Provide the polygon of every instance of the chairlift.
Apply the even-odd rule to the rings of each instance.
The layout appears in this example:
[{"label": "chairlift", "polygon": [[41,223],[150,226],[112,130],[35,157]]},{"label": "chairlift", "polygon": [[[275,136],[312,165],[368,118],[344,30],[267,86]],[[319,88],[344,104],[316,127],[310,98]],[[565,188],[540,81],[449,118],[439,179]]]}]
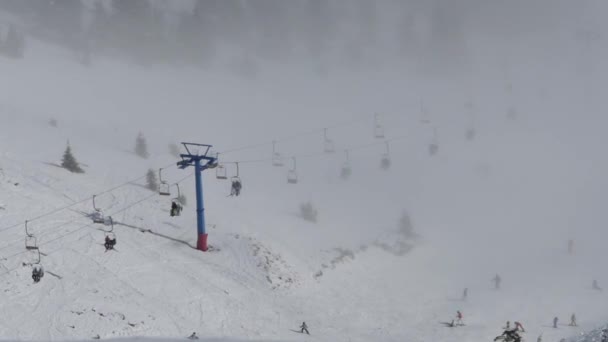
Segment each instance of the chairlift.
[{"label": "chairlift", "polygon": [[40,256],[38,252],[38,262],[33,265],[32,268],[32,278],[35,284],[36,283],[37,283],[43,278],[44,274],[44,269],[40,263]]},{"label": "chairlift", "polygon": [[387,170],[390,168],[391,164],[390,153],[389,149],[389,145],[388,140],[386,143],[385,141],[386,151],[382,156],[380,164],[380,166],[383,170]]},{"label": "chairlift", "polygon": [[225,180],[228,178],[227,175],[227,170],[224,164],[219,163],[219,153],[217,153],[216,157],[216,161],[218,161],[218,163],[216,169],[216,178],[220,180]]},{"label": "chairlift", "polygon": [[433,130],[433,139],[428,148],[428,152],[430,156],[433,156],[437,154],[439,146],[437,140],[438,140],[437,135],[437,131],[435,127]]},{"label": "chairlift", "polygon": [[422,124],[430,124],[431,122],[429,113],[426,109],[422,100],[420,103],[420,111],[421,116],[420,121]]},{"label": "chairlift", "polygon": [[28,222],[26,219],[25,224],[25,231],[26,235],[25,240],[25,246],[26,250],[38,250],[37,240],[33,233],[28,232]]},{"label": "chairlift", "polygon": [[273,147],[272,162],[273,166],[280,167],[281,167],[284,165],[282,156],[281,155],[276,149],[276,141],[273,141]]},{"label": "chairlift", "polygon": [[352,172],[352,171],[349,158],[349,152],[347,149],[345,152],[346,159],[342,166],[341,170],[340,175],[342,179],[347,179],[351,176]]},{"label": "chairlift", "polygon": [[288,171],[287,180],[289,184],[297,184],[298,182],[297,172],[296,165],[296,159],[297,158],[293,157],[293,167],[292,169]]},{"label": "chairlift", "polygon": [[470,125],[465,132],[465,139],[468,141],[472,141],[474,140],[476,135],[475,122],[475,114],[473,110],[474,108],[472,101],[468,101],[470,102],[465,103],[465,107],[470,110]]},{"label": "chairlift", "polygon": [[239,196],[242,188],[242,182],[240,178],[239,165],[238,161],[237,163],[236,161],[236,175],[231,178],[231,192],[230,196]]},{"label": "chairlift", "polygon": [[324,131],[324,152],[330,154],[335,152],[335,146],[333,141],[332,140],[328,138],[327,132],[327,128],[325,128]]},{"label": "chairlift", "polygon": [[379,119],[379,115],[377,112],[374,116],[374,137],[377,139],[382,139],[385,137],[384,130],[383,126],[380,124]]},{"label": "chairlift", "polygon": [[95,223],[100,224],[104,224],[106,223],[105,218],[101,209],[96,206],[96,202],[95,201],[96,195],[93,195],[92,202],[93,200],[93,207],[95,211],[92,215],[93,221]]},{"label": "chairlift", "polygon": [[165,181],[162,178],[162,168],[160,168],[159,171],[159,195],[164,196],[169,196],[171,195],[170,188],[169,184]]},{"label": "chairlift", "polygon": [[108,218],[110,222],[110,230],[105,230],[105,235],[104,246],[106,249],[106,251],[111,250],[113,250],[117,240],[114,232],[114,225],[113,220],[111,216],[108,217]]}]

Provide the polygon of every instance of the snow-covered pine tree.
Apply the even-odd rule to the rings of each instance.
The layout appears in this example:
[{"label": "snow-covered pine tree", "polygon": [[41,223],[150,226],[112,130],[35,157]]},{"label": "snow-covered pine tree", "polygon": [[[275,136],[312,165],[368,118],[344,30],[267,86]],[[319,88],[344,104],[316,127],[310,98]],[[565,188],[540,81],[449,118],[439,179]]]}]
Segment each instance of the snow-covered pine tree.
[{"label": "snow-covered pine tree", "polygon": [[8,32],[6,39],[3,45],[3,51],[5,55],[9,57],[21,59],[24,55],[25,45],[25,38],[23,34],[17,30],[15,26],[11,25]]},{"label": "snow-covered pine tree", "polygon": [[147,143],[145,138],[141,132],[137,135],[135,146],[135,154],[145,159],[149,158],[149,153],[147,149]]},{"label": "snow-covered pine tree", "polygon": [[159,186],[156,174],[153,169],[149,169],[146,175],[146,187],[152,191],[157,191],[159,190]]},{"label": "snow-covered pine tree", "polygon": [[68,140],[66,149],[64,153],[61,165],[64,168],[74,173],[84,173],[84,171],[79,165],[79,164],[76,159],[73,155],[71,149],[71,147]]},{"label": "snow-covered pine tree", "polygon": [[405,210],[399,221],[398,226],[399,232],[402,234],[407,238],[413,238],[417,236],[417,235],[414,231],[413,225],[409,216],[407,212]]}]

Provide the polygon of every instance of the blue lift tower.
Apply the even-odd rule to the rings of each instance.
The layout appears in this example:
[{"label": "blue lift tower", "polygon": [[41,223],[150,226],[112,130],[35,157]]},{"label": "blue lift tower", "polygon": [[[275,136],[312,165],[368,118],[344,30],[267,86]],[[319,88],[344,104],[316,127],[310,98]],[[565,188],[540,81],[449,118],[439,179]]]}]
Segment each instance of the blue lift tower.
[{"label": "blue lift tower", "polygon": [[196,191],[197,209],[197,226],[198,232],[197,249],[203,251],[208,251],[207,238],[207,234],[205,228],[204,206],[203,197],[203,189],[202,172],[207,169],[215,168],[218,165],[216,157],[209,156],[209,152],[212,145],[199,144],[193,143],[182,143],[187,153],[179,155],[183,159],[176,164],[180,169],[184,169],[190,166],[194,166],[195,168]]}]

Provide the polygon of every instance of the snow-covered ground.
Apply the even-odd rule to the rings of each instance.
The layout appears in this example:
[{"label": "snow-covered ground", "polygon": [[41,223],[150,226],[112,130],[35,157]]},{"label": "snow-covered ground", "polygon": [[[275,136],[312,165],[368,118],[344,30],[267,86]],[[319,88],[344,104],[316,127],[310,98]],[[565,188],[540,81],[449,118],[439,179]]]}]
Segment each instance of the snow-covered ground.
[{"label": "snow-covered ground", "polygon": [[[490,90],[480,88],[476,101],[478,138],[466,143],[462,135],[467,122],[462,93],[450,91],[450,85],[434,90],[441,101],[427,101],[439,134],[440,153],[433,159],[425,154],[432,130],[419,123],[418,94],[406,91],[415,81],[402,83],[394,71],[311,80],[289,69],[252,82],[194,69],[147,68],[99,59],[90,69],[74,64],[67,52],[31,41],[26,60],[0,59],[0,261],[0,335],[1,339],[44,340],[132,337],[182,338],[196,331],[201,338],[246,340],[395,341],[488,341],[500,333],[506,320],[523,322],[527,340],[557,341],[598,326],[608,320],[608,295],[591,289],[592,278],[608,285],[604,264],[606,231],[600,219],[604,200],[606,162],[600,141],[604,119],[571,122],[567,107],[555,93],[552,101],[536,97],[524,86],[516,102],[523,115],[514,123],[504,119],[508,101]],[[166,145],[180,141],[208,142],[221,152],[242,146],[261,146],[220,155],[224,160],[239,161],[244,193],[238,198],[227,197],[229,184],[205,173],[205,200],[211,252],[197,252],[192,170],[178,170]],[[345,182],[338,177],[344,154],[320,156],[323,128],[354,119],[354,123],[329,130],[339,149],[373,144],[371,113],[379,110],[391,142],[392,168],[383,172],[378,166],[384,144],[352,150],[353,177]],[[169,217],[170,198],[158,196],[143,187],[145,170],[168,166],[162,175],[171,183],[178,181],[189,202],[181,217]],[[115,252],[103,252],[104,226],[91,224],[92,194],[97,194],[97,205],[114,218],[118,243]],[[271,145],[266,142],[285,138],[278,147],[287,156],[298,155],[299,184],[293,186],[286,183],[286,169],[270,166]],[[24,249],[24,220],[37,238],[47,276],[38,284],[32,284],[29,265],[37,257]],[[57,166],[68,139],[86,174],[72,174]],[[397,232],[397,222],[404,209],[408,209],[420,238],[407,240]],[[311,224],[298,217],[298,206],[309,199],[319,208],[319,223]],[[139,130],[147,136],[152,157],[144,161],[131,152]],[[447,328],[440,323],[452,320],[458,309],[465,313],[465,327]],[[414,247],[405,255],[383,247],[408,243]],[[497,272],[504,278],[501,291],[493,290],[491,279]],[[310,326],[311,337],[294,333],[303,320]],[[566,326],[571,313],[577,313],[579,328]],[[566,242],[576,240],[574,256],[567,253]],[[560,316],[560,328],[551,328],[553,316]],[[463,288],[470,289],[467,302],[460,299]],[[58,128],[47,125],[50,118],[58,119]],[[69,206],[51,215],[39,216]]]}]

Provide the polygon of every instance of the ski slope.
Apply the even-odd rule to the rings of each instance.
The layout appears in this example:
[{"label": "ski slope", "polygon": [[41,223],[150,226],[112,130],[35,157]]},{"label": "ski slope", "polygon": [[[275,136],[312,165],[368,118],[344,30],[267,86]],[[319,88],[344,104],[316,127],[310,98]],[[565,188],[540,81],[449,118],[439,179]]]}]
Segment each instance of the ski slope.
[{"label": "ski slope", "polygon": [[[478,122],[479,137],[473,143],[463,141],[464,120],[443,114],[464,95],[438,89],[442,101],[429,103],[440,129],[438,157],[432,159],[425,153],[431,131],[419,127],[418,115],[399,115],[418,101],[415,96],[402,96],[399,80],[384,81],[392,72],[355,76],[339,75],[327,80],[308,79],[295,70],[283,70],[256,81],[243,81],[218,72],[173,68],[146,68],[101,59],[88,69],[73,63],[67,52],[33,41],[23,61],[0,59],[0,91],[0,274],[0,336],[5,339],[58,340],[135,337],[182,338],[195,331],[203,340],[346,341],[488,341],[500,333],[506,320],[523,322],[528,341],[542,333],[545,341],[555,341],[601,325],[608,319],[606,294],[591,290],[592,279],[608,285],[603,263],[606,231],[596,227],[606,164],[593,147],[573,153],[577,144],[590,146],[601,130],[591,122],[560,126],[568,108],[521,95],[518,104],[528,112],[554,112],[554,127],[545,127],[543,115],[526,117],[513,124],[496,113]],[[169,142],[188,141],[215,144],[215,151],[238,150],[220,157],[227,161],[239,161],[244,186],[242,196],[230,199],[228,182],[215,180],[212,173],[205,173],[205,201],[211,252],[197,252],[192,170],[178,170],[166,147]],[[178,181],[189,202],[181,217],[169,217],[170,200],[145,189],[143,176],[148,168],[160,169],[171,184]],[[338,179],[344,155],[319,155],[323,136],[301,133],[353,120],[329,132],[341,148],[361,146],[352,152],[353,176],[349,181]],[[377,167],[385,146],[372,139],[370,112],[398,113],[382,117],[389,136],[401,139],[391,142],[393,165],[386,173]],[[38,242],[47,274],[39,284],[32,284],[30,263],[37,257],[24,250],[24,220],[28,219]],[[287,156],[298,155],[299,185],[291,186],[286,183],[286,169],[270,166],[271,140],[284,138],[278,148]],[[116,251],[103,251],[104,226],[91,224],[92,194],[97,194],[97,205],[115,220]],[[68,139],[86,174],[77,175],[57,167]],[[412,240],[400,235],[395,224],[406,208],[420,237]],[[321,212],[318,225],[298,218],[298,205],[310,199]],[[131,152],[138,131],[147,137],[152,158],[143,160]],[[495,94],[480,92],[478,107],[501,112],[504,102]],[[464,312],[466,326],[450,329],[439,324],[453,319],[457,309]],[[580,327],[549,327],[555,315],[564,324],[575,311]],[[503,277],[503,289],[495,291],[490,280],[497,272]],[[308,324],[311,336],[294,333],[303,320]],[[576,239],[575,255],[567,255],[566,241]],[[464,287],[470,288],[468,301],[459,300]],[[407,254],[395,252],[400,243],[408,245]],[[57,129],[47,125],[50,117],[59,120]],[[260,146],[240,151],[238,146]]]}]

